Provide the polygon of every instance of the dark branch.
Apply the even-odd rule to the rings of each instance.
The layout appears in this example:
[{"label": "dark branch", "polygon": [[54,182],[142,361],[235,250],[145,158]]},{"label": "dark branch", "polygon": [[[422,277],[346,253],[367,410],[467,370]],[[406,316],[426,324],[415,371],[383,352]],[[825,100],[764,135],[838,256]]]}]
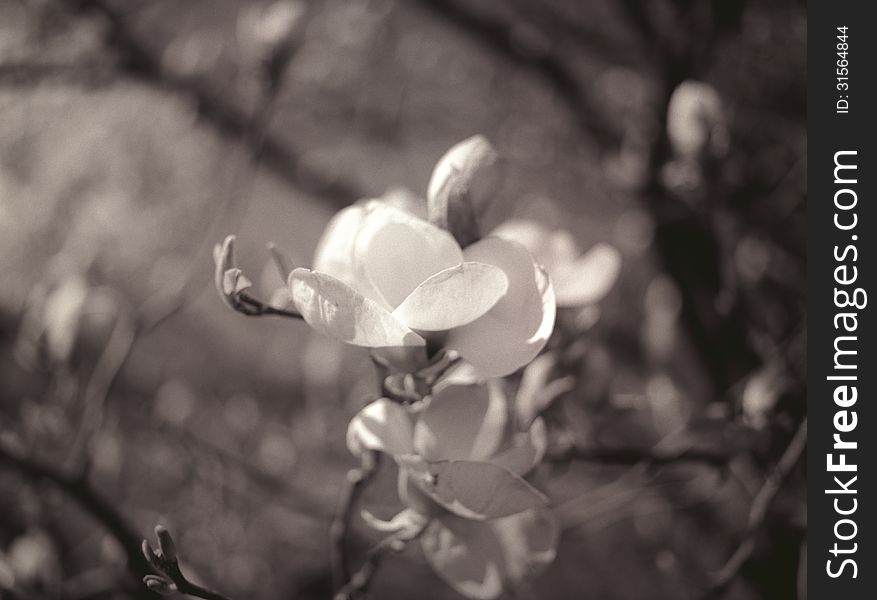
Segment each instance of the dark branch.
[{"label": "dark branch", "polygon": [[547,460],[553,462],[577,461],[598,463],[627,465],[636,464],[664,465],[694,463],[706,464],[718,468],[724,468],[734,455],[724,449],[708,448],[687,448],[665,451],[652,448],[637,448],[585,447],[573,445],[548,455]]},{"label": "dark branch", "polygon": [[722,590],[732,583],[755,549],[756,537],[765,522],[769,508],[798,463],[806,447],[807,439],[807,422],[806,417],[799,427],[780,459],[753,500],[750,509],[747,528],[743,538],[736,550],[724,565],[711,576],[710,588],[714,591]]},{"label": "dark branch", "polygon": [[142,550],[144,558],[158,571],[164,574],[167,578],[157,575],[146,575],[143,580],[147,587],[163,594],[174,590],[182,594],[207,600],[230,600],[227,596],[191,581],[183,574],[180,568],[175,544],[168,530],[161,526],[157,526],[155,530],[159,543],[159,549],[153,549],[147,540],[142,540]]},{"label": "dark branch", "polygon": [[379,465],[380,455],[376,453],[366,453],[363,458],[363,466],[358,469],[352,469],[347,476],[347,486],[343,494],[330,529],[332,561],[333,589],[340,590],[351,578],[349,564],[347,557],[346,544],[348,533],[353,521],[355,510],[363,493],[374,477]]},{"label": "dark branch", "polygon": [[203,78],[179,76],[165,69],[158,54],[144,42],[126,18],[106,0],[71,0],[70,4],[80,11],[92,11],[101,15],[109,25],[107,43],[120,55],[122,67],[128,75],[164,90],[191,98],[196,101],[200,116],[215,127],[224,136],[235,141],[244,140],[252,157],[290,184],[338,207],[345,206],[367,195],[356,184],[327,175],[310,167],[301,160],[301,153],[276,137],[267,135],[260,140],[250,136],[252,118],[248,111],[223,95]]},{"label": "dark branch", "polygon": [[571,68],[557,55],[544,47],[527,47],[526,43],[514,39],[511,24],[499,18],[469,9],[471,4],[455,0],[420,0],[421,4],[449,23],[466,33],[475,41],[511,63],[529,70],[543,79],[558,95],[567,106],[577,124],[584,133],[591,136],[600,147],[607,148],[618,142],[618,133],[609,126],[603,109],[597,105]]},{"label": "dark branch", "polygon": [[86,88],[107,85],[115,79],[116,69],[110,65],[99,62],[92,64],[65,64],[30,62],[7,62],[0,65],[0,86],[5,87],[23,88],[41,84],[47,81],[79,85]]},{"label": "dark branch", "polygon": [[86,479],[69,475],[59,470],[52,465],[27,456],[0,443],[0,464],[5,464],[17,471],[23,476],[36,482],[43,481],[49,482],[68,496],[97,521],[115,538],[122,548],[126,556],[128,569],[139,578],[155,572],[140,550],[142,536],[116,509],[113,504],[93,488]]}]

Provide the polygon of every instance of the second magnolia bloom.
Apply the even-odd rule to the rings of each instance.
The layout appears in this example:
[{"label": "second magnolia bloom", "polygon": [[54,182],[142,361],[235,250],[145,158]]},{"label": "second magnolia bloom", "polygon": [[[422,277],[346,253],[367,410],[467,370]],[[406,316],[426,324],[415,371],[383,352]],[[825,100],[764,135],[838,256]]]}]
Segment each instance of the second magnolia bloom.
[{"label": "second magnolia bloom", "polygon": [[533,414],[528,403],[520,396],[509,402],[498,380],[479,385],[447,385],[427,400],[425,407],[406,407],[383,397],[362,409],[350,423],[347,434],[348,447],[357,457],[368,451],[385,453],[399,465],[399,495],[407,508],[385,523],[365,514],[373,527],[387,532],[417,526],[424,555],[434,570],[461,594],[476,599],[494,599],[502,593],[505,584],[515,585],[553,561],[558,537],[557,523],[547,505],[549,500],[522,478],[541,461],[547,442],[544,421]]}]

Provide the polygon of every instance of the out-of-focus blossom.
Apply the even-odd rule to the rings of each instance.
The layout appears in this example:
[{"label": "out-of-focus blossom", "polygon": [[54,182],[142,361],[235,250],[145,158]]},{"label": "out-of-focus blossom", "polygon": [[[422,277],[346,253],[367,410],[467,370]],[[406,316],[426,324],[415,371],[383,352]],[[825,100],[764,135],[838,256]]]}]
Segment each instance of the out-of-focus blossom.
[{"label": "out-of-focus blossom", "polygon": [[[313,269],[296,268],[288,278],[293,302],[305,320],[317,331],[350,344],[375,348],[408,348],[410,353],[422,355],[422,364],[426,364],[425,348],[454,350],[475,367],[481,377],[505,376],[531,361],[544,346],[553,329],[555,314],[554,290],[546,274],[522,244],[497,237],[488,237],[462,247],[458,240],[473,237],[467,226],[475,223],[486,193],[478,183],[484,177],[482,167],[492,169],[493,161],[482,137],[475,143],[465,142],[451,149],[435,170],[428,200],[430,222],[392,202],[371,199],[342,210],[330,221],[316,250]],[[435,225],[443,222],[450,230]]]},{"label": "out-of-focus blossom", "polygon": [[0,556],[0,562],[5,563],[4,571],[8,570],[15,585],[27,589],[36,589],[48,594],[57,593],[61,572],[61,567],[57,549],[51,537],[43,529],[31,529],[14,539],[7,549],[5,557]]},{"label": "out-of-focus blossom", "polygon": [[554,559],[558,530],[552,514],[546,507],[547,499],[522,478],[542,459],[546,445],[545,423],[517,402],[509,402],[498,382],[466,386],[448,385],[433,395],[422,408],[405,407],[384,397],[368,405],[350,422],[347,439],[349,449],[358,456],[369,450],[391,455],[399,466],[399,493],[408,509],[385,524],[369,516],[369,522],[383,531],[390,531],[394,522],[401,528],[410,525],[411,511],[426,521],[421,524],[421,544],[429,564],[446,582],[468,598],[494,598],[500,595],[505,584],[518,582]]},{"label": "out-of-focus blossom", "polygon": [[617,279],[622,259],[618,250],[606,243],[598,243],[582,254],[572,236],[567,230],[551,230],[537,221],[516,219],[502,224],[491,233],[503,239],[514,240],[524,245],[549,274],[555,291],[557,307],[585,306],[598,302],[609,292]]},{"label": "out-of-focus blossom", "polygon": [[668,107],[667,118],[667,135],[675,153],[680,159],[696,161],[707,152],[717,157],[726,151],[729,142],[727,126],[721,99],[718,93],[711,85],[700,81],[688,80],[681,83],[672,94]]},{"label": "out-of-focus blossom", "polygon": [[768,425],[774,414],[774,410],[781,396],[787,392],[792,383],[790,379],[781,366],[776,362],[772,362],[749,377],[742,392],[742,409],[744,420],[747,424],[756,429],[763,429]]}]

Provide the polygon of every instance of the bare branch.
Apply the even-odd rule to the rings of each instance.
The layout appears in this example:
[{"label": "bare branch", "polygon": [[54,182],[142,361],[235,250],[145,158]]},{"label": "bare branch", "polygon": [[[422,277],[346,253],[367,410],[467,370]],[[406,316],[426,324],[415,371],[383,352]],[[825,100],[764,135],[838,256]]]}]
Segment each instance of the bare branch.
[{"label": "bare branch", "polygon": [[162,594],[172,591],[176,591],[182,594],[207,600],[230,600],[227,596],[193,582],[184,575],[181,570],[175,544],[169,531],[162,526],[157,526],[155,530],[159,543],[159,549],[153,549],[147,540],[142,540],[142,550],[144,558],[158,571],[166,575],[168,580],[159,575],[147,575],[143,579],[147,587]]},{"label": "bare branch", "polygon": [[366,453],[363,457],[363,464],[361,468],[351,470],[347,476],[347,487],[341,498],[336,514],[330,529],[332,561],[333,589],[340,589],[351,579],[349,565],[345,548],[349,530],[352,524],[356,508],[362,495],[376,474],[380,461],[380,455],[376,453]]},{"label": "bare branch", "polygon": [[558,95],[568,107],[573,118],[582,131],[593,138],[602,147],[608,147],[618,142],[618,133],[609,126],[603,110],[599,107],[576,75],[563,59],[545,47],[528,48],[515,41],[512,30],[513,24],[507,23],[502,19],[470,9],[470,4],[456,0],[420,0],[421,4],[449,23],[468,34],[476,41],[507,61],[529,70],[544,80]]},{"label": "bare branch", "polygon": [[710,585],[711,590],[721,590],[727,587],[736,577],[740,570],[749,559],[755,549],[756,537],[765,521],[771,504],[791,474],[801,457],[806,447],[807,437],[807,418],[801,424],[772,472],[767,478],[751,504],[746,532],[744,537],[737,549],[723,566],[712,575]]},{"label": "bare branch", "polygon": [[90,462],[89,453],[91,441],[102,425],[105,404],[112,386],[128,357],[136,339],[137,331],[136,324],[120,305],[115,321],[114,327],[83,392],[83,411],[79,427],[68,454],[71,467],[76,471],[86,472]]},{"label": "bare branch", "polygon": [[403,550],[406,544],[422,534],[428,524],[428,520],[424,520],[417,530],[392,535],[382,540],[369,551],[362,566],[336,594],[333,600],[352,600],[366,593],[374,577],[384,558],[391,552],[399,552]]},{"label": "bare branch", "polygon": [[62,491],[101,524],[118,542],[126,555],[128,568],[136,576],[141,577],[151,574],[155,571],[141,553],[140,548],[142,538],[133,525],[115,508],[111,502],[93,488],[85,478],[68,475],[52,465],[27,456],[0,441],[0,464],[5,464],[25,477],[34,481],[47,481]]},{"label": "bare branch", "polygon": [[716,448],[701,448],[691,447],[667,451],[654,448],[637,448],[585,447],[572,445],[549,455],[546,460],[553,462],[577,461],[612,464],[626,464],[669,465],[674,464],[697,463],[705,464],[718,468],[724,468],[734,455],[727,450]]},{"label": "bare branch", "polygon": [[123,68],[129,75],[161,89],[188,97],[196,101],[200,115],[223,135],[235,141],[243,139],[253,159],[266,167],[290,184],[339,208],[367,195],[355,184],[321,172],[309,166],[301,160],[301,153],[276,137],[265,134],[264,140],[246,133],[250,130],[251,117],[248,111],[217,90],[202,78],[182,76],[168,71],[163,65],[158,53],[143,41],[127,18],[107,0],[68,0],[68,4],[82,12],[92,11],[101,15],[109,24],[108,44],[120,55]]},{"label": "bare branch", "polygon": [[25,88],[44,83],[48,81],[66,84],[75,84],[86,88],[107,85],[115,79],[116,69],[110,65],[99,62],[83,64],[67,64],[32,62],[5,62],[0,65],[0,86],[7,88]]}]

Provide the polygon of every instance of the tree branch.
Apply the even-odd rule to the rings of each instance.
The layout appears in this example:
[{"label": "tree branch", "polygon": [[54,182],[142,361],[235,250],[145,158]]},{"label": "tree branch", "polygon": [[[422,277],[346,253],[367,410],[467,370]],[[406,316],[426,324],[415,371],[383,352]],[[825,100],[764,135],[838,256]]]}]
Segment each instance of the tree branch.
[{"label": "tree branch", "polygon": [[333,577],[333,589],[340,590],[351,579],[349,563],[347,558],[346,545],[349,530],[352,524],[356,508],[362,495],[375,476],[380,462],[380,455],[376,453],[365,453],[363,457],[363,464],[361,468],[350,470],[347,476],[347,486],[342,496],[334,519],[330,528],[332,573]]},{"label": "tree branch", "polygon": [[129,571],[139,577],[154,573],[153,568],[141,553],[140,548],[142,537],[133,525],[102,495],[93,488],[85,478],[71,476],[59,470],[52,465],[27,456],[0,441],[0,464],[5,464],[17,471],[23,476],[34,481],[47,481],[64,493],[102,525],[119,543],[125,554]]},{"label": "tree branch", "polygon": [[550,454],[545,458],[551,462],[559,462],[576,461],[611,464],[622,464],[626,465],[643,463],[651,465],[669,465],[674,464],[697,463],[707,464],[717,468],[724,468],[733,457],[732,453],[722,449],[712,448],[698,448],[692,447],[667,451],[651,448],[621,447],[617,448],[605,447],[587,447],[572,445]]},{"label": "tree branch", "polygon": [[191,98],[196,101],[200,116],[215,127],[222,135],[235,141],[243,139],[254,161],[258,161],[288,183],[337,207],[343,207],[367,195],[356,184],[327,175],[309,166],[301,160],[301,153],[275,137],[266,134],[262,140],[247,135],[252,120],[248,111],[217,91],[202,78],[181,76],[165,69],[158,54],[142,41],[128,19],[107,0],[68,0],[68,5],[81,12],[95,12],[102,16],[110,26],[107,41],[108,45],[120,55],[123,69],[131,76],[161,89]]},{"label": "tree branch", "polygon": [[602,108],[598,106],[574,72],[562,58],[544,47],[529,47],[512,36],[512,25],[503,20],[469,8],[470,4],[456,0],[419,0],[422,5],[444,20],[466,33],[475,41],[511,63],[527,69],[538,76],[550,86],[567,106],[573,118],[581,130],[592,137],[601,148],[612,147],[618,140],[618,132],[609,126]]},{"label": "tree branch", "polygon": [[227,596],[191,581],[183,574],[180,568],[175,544],[168,530],[162,526],[158,526],[154,529],[159,543],[159,549],[153,549],[147,540],[143,540],[141,548],[145,559],[158,571],[164,574],[166,578],[160,575],[147,575],[142,579],[148,588],[163,595],[172,591],[176,591],[182,594],[207,600],[230,600]]},{"label": "tree branch", "polygon": [[426,528],[429,522],[425,519],[415,531],[405,531],[399,534],[395,534],[383,539],[369,551],[364,562],[360,568],[336,594],[333,600],[352,600],[367,592],[372,581],[385,556],[391,552],[401,552],[408,542],[420,536]]},{"label": "tree branch", "polygon": [[807,419],[805,418],[798,429],[776,465],[753,500],[750,509],[747,528],[743,539],[735,551],[724,565],[711,576],[709,587],[714,591],[723,590],[732,582],[755,550],[756,537],[766,519],[770,506],[798,463],[806,447],[807,439]]}]

